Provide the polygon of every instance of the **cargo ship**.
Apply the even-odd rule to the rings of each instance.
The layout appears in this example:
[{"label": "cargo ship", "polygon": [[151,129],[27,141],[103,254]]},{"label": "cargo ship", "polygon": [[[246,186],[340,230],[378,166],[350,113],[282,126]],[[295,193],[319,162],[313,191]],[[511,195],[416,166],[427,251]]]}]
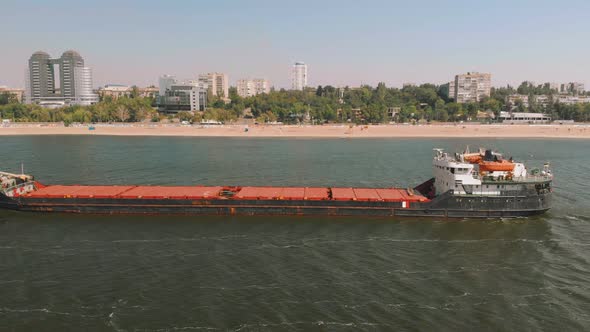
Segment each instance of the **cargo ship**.
[{"label": "cargo ship", "polygon": [[193,215],[302,215],[408,217],[468,218],[523,217],[544,213],[550,208],[553,175],[547,163],[542,169],[527,169],[523,163],[503,158],[501,154],[483,148],[473,154],[467,150],[462,153],[450,154],[441,149],[434,149],[434,156],[432,161],[434,177],[413,188],[278,187],[222,186],[159,186],[125,185],[110,186],[100,185],[44,185],[29,175],[0,172],[0,208],[22,211],[105,214],[170,214]]}]

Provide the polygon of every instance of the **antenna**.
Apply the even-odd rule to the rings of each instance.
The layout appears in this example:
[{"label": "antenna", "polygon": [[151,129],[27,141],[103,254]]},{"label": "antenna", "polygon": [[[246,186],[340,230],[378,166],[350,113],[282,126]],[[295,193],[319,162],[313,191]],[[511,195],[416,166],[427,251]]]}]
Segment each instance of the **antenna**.
[{"label": "antenna", "polygon": [[21,174],[24,174],[24,165],[21,161]]}]

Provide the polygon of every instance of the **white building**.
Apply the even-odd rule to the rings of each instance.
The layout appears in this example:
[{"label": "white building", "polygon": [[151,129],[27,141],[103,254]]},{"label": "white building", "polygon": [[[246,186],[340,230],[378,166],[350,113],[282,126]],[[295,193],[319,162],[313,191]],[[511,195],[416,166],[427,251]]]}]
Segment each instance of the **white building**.
[{"label": "white building", "polygon": [[228,75],[223,73],[216,73],[210,73],[199,75],[198,80],[207,87],[213,96],[216,96],[226,101],[229,101],[229,90]]},{"label": "white building", "polygon": [[551,117],[547,115],[540,113],[511,112],[506,112],[502,111],[500,114],[499,120],[504,123],[518,124],[519,123],[547,123],[551,121]]},{"label": "white building", "polygon": [[75,94],[75,99],[74,103],[78,105],[82,105],[86,106],[94,104],[98,102],[99,98],[97,94],[93,92],[92,79],[92,70],[88,67],[75,67],[74,70]]},{"label": "white building", "polygon": [[454,81],[450,82],[449,87],[449,96],[454,99],[456,103],[478,102],[484,97],[489,97],[491,93],[491,74],[487,73],[468,72],[467,74],[456,75]]},{"label": "white building", "polygon": [[292,88],[294,90],[304,90],[308,83],[308,76],[307,65],[302,62],[297,62],[293,65],[291,74]]},{"label": "white building", "polygon": [[554,99],[561,104],[572,105],[580,103],[588,103],[590,102],[590,98],[589,96],[585,96],[565,95],[557,95],[559,96],[554,96]]},{"label": "white building", "polygon": [[237,81],[237,92],[239,96],[244,97],[249,97],[264,93],[270,93],[270,84],[268,80],[264,79],[241,79]]}]

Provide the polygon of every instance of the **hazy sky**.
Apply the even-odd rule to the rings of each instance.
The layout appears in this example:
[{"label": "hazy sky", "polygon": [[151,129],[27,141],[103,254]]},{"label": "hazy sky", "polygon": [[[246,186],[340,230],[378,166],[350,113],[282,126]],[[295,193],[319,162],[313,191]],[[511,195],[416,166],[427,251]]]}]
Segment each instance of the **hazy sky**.
[{"label": "hazy sky", "polygon": [[82,1],[56,0],[47,1],[3,0],[0,9],[0,29],[2,36],[0,51],[0,84],[23,88],[25,67],[31,54],[41,49],[58,58],[67,48],[77,50],[93,70],[95,86],[111,83],[146,85],[156,84],[159,74],[173,74],[180,78],[192,78],[201,73],[216,71],[228,73],[232,85],[238,78],[267,78],[277,87],[289,86],[290,65],[295,61],[303,61],[309,65],[309,85],[351,85],[385,83],[390,86],[400,86],[405,82],[424,83],[442,83],[450,80],[455,74],[470,71],[492,72],[493,85],[516,84],[524,80],[565,82],[580,81],[590,85],[590,41],[590,1],[522,0],[387,1],[307,0],[292,1],[262,0],[125,1],[121,0]]}]

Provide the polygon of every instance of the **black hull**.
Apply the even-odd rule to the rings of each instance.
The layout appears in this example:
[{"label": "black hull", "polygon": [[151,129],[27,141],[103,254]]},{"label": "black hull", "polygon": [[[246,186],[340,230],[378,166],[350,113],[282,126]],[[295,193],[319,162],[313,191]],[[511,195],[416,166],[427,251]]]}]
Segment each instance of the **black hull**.
[{"label": "black hull", "polygon": [[550,193],[527,197],[517,196],[456,196],[446,193],[428,202],[412,202],[409,207],[404,207],[401,202],[365,201],[343,201],[325,200],[321,201],[305,200],[240,200],[228,199],[206,200],[146,199],[96,198],[37,198],[23,197],[15,199],[0,196],[0,208],[22,211],[72,213],[109,214],[218,215],[290,215],[401,217],[469,218],[501,218],[524,217],[541,214],[549,209]]}]

